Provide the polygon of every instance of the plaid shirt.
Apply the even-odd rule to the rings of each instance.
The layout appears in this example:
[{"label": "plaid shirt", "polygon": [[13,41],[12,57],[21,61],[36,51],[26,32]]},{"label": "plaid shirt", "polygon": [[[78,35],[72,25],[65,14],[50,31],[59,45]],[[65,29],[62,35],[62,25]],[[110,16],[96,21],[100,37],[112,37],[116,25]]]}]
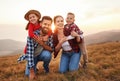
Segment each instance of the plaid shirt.
[{"label": "plaid shirt", "polygon": [[[33,40],[32,38],[28,37],[27,40],[27,53],[26,54],[19,57],[18,62],[19,62],[23,60],[27,60],[28,62],[28,68],[30,68],[34,66],[34,51],[38,44],[38,43]],[[52,48],[53,48],[53,41],[52,37],[54,36],[50,35],[47,42],[45,43],[48,45]],[[40,34],[40,30],[36,30],[34,33],[37,35],[39,35]]]},{"label": "plaid shirt", "polygon": [[64,27],[64,33],[66,36],[70,35],[72,31],[74,31],[80,35],[83,34],[83,33],[75,23],[73,23],[69,25],[67,23]]},{"label": "plaid shirt", "polygon": [[[83,33],[76,24],[73,23],[69,25],[67,23],[64,27],[64,35],[67,36],[71,35],[71,32],[74,31],[80,35],[84,34]],[[68,41],[74,52],[79,52],[80,51],[78,43],[76,40],[76,37],[75,39],[69,40]],[[81,39],[81,38],[80,37],[80,39]],[[80,41],[80,43],[81,43],[81,42]]]}]

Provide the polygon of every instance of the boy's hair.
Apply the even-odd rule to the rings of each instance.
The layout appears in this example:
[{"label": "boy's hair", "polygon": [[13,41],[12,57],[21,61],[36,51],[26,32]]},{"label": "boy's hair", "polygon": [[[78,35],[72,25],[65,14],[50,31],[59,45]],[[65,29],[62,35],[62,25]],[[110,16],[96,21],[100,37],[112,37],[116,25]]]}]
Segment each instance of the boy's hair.
[{"label": "boy's hair", "polygon": [[73,15],[75,18],[75,14],[71,12],[68,12],[67,15]]},{"label": "boy's hair", "polygon": [[49,20],[52,22],[52,18],[49,16],[43,16],[41,21],[41,23],[44,19]]}]

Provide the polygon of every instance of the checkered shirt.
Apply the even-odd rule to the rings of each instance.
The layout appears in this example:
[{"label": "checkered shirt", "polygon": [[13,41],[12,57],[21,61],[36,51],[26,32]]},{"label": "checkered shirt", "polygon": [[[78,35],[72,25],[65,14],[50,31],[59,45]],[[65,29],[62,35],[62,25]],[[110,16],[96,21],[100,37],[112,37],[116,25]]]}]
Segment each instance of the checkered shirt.
[{"label": "checkered shirt", "polygon": [[[38,43],[33,40],[32,38],[28,37],[27,38],[27,53],[26,54],[19,57],[18,62],[22,61],[23,60],[27,60],[28,62],[28,68],[30,68],[34,66],[34,51],[38,44]],[[48,45],[53,48],[53,42],[52,44],[53,40],[52,37],[54,36],[50,35],[48,39],[47,44]],[[40,33],[39,34],[40,30],[36,30],[34,33],[37,35],[41,34]]]}]

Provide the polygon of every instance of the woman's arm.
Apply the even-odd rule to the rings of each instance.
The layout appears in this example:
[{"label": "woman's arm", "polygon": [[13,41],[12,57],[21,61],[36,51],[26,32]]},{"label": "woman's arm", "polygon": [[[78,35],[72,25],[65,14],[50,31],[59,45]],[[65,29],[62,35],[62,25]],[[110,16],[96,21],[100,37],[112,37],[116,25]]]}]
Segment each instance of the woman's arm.
[{"label": "woman's arm", "polygon": [[65,38],[61,38],[59,42],[55,48],[55,51],[59,51],[61,49],[63,42],[65,42],[67,39],[67,37],[63,37]]}]

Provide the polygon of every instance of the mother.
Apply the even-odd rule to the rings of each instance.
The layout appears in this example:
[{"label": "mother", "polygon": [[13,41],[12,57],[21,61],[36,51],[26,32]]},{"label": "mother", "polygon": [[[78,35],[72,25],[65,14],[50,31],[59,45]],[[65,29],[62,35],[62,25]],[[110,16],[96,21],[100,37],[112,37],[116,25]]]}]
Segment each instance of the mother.
[{"label": "mother", "polygon": [[71,71],[78,70],[80,58],[81,56],[80,49],[78,45],[80,43],[81,43],[82,40],[78,34],[74,32],[71,33],[73,37],[74,36],[76,38],[69,40],[69,37],[67,37],[64,31],[64,18],[60,15],[58,15],[54,17],[54,23],[55,27],[54,34],[54,38],[53,36],[55,50],[54,54],[55,56],[55,58],[62,47],[62,53],[60,62],[60,66],[59,69],[60,73],[64,73],[68,71]]}]

